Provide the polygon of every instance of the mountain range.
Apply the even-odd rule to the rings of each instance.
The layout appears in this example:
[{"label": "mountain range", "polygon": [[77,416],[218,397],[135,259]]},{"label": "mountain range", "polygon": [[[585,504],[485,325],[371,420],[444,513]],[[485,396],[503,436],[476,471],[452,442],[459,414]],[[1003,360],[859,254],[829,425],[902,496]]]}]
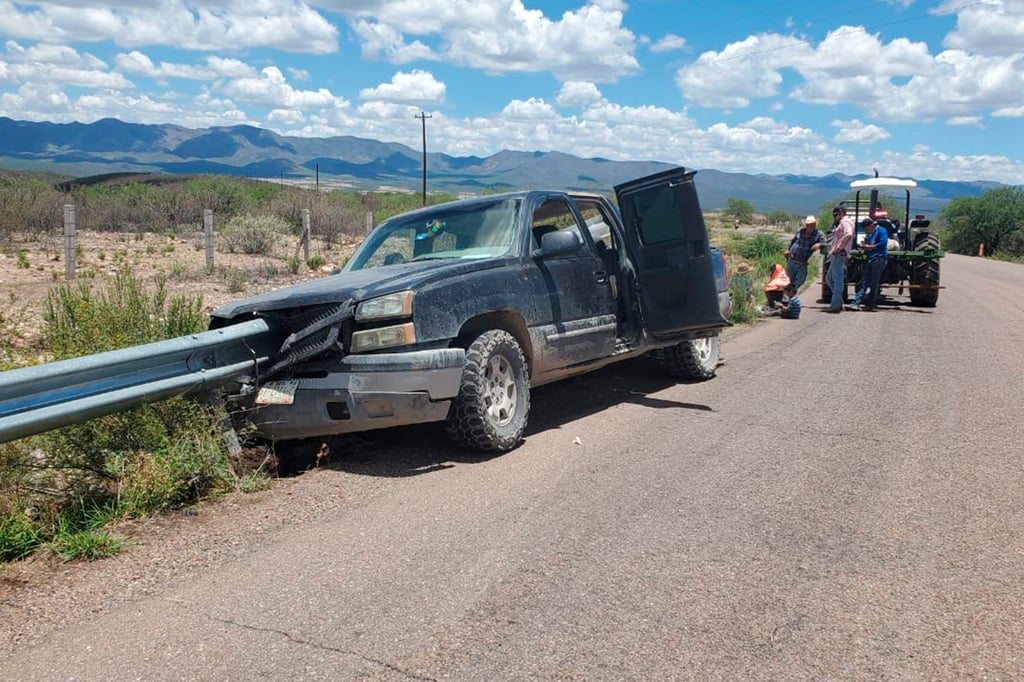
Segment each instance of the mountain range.
[{"label": "mountain range", "polygon": [[[90,123],[23,122],[0,116],[0,168],[47,171],[73,177],[130,172],[184,174],[206,173],[343,186],[361,189],[386,188],[419,191],[422,185],[423,152],[404,145],[350,136],[315,138],[285,136],[247,125],[193,129],[167,124],[135,124],[109,118]],[[456,157],[441,153],[427,153],[427,190],[463,194],[497,190],[543,187],[563,189],[604,191],[618,183],[669,168],[672,164],[650,161],[615,161],[599,158],[583,158],[555,151],[520,152],[504,150],[488,157]],[[846,195],[851,180],[868,177],[836,174],[823,177],[729,173],[698,167],[697,184],[705,210],[724,208],[730,198],[748,200],[758,211],[817,212],[823,204]],[[955,196],[977,196],[1000,184],[980,181],[951,182],[916,179],[919,186],[912,198],[912,210],[932,214]]]}]

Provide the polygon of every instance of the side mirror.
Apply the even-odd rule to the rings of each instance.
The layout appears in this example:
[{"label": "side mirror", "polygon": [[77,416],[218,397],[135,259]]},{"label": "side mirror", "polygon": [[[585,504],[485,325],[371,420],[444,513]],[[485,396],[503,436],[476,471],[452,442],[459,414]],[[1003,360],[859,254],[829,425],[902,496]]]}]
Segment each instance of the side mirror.
[{"label": "side mirror", "polygon": [[566,229],[547,233],[542,236],[539,255],[545,257],[571,254],[579,251],[582,245],[579,235],[573,230]]}]

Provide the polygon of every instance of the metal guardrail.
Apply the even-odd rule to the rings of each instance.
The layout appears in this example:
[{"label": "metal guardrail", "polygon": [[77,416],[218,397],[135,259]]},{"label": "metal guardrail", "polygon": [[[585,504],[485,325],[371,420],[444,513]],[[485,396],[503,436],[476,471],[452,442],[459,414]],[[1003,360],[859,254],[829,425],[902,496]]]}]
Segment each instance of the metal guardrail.
[{"label": "metal guardrail", "polygon": [[0,373],[0,443],[10,441],[173,396],[212,390],[236,376],[257,371],[267,364],[280,343],[280,336],[261,318],[247,322],[178,338]]}]

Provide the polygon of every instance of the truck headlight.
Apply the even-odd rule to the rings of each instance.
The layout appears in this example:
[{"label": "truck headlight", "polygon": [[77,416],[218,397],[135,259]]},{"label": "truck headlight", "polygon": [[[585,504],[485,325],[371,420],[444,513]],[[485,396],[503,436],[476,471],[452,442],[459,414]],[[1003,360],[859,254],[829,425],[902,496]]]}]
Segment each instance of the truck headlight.
[{"label": "truck headlight", "polygon": [[379,349],[413,344],[416,340],[415,327],[413,322],[403,324],[353,332],[351,343],[351,353],[357,353]]},{"label": "truck headlight", "polygon": [[414,295],[414,291],[404,291],[373,298],[362,302],[356,307],[355,316],[356,321],[363,321],[412,316],[412,307]]}]

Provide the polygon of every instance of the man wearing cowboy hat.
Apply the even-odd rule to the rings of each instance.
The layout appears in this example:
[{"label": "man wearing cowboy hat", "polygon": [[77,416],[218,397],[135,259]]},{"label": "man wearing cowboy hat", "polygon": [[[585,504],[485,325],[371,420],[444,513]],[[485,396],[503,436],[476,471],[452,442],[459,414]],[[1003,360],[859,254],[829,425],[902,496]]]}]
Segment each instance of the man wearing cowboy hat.
[{"label": "man wearing cowboy hat", "polygon": [[811,255],[821,249],[825,243],[825,238],[821,231],[817,229],[817,220],[814,216],[809,215],[805,218],[803,227],[797,231],[784,253],[786,260],[786,271],[793,286],[799,290],[807,276],[808,261]]},{"label": "man wearing cowboy hat", "polygon": [[841,204],[833,209],[834,226],[828,242],[828,269],[827,278],[831,293],[830,307],[825,310],[832,313],[840,313],[843,309],[843,300],[845,289],[845,266],[851,250],[854,233],[854,226],[853,219],[847,215],[845,207]]}]

